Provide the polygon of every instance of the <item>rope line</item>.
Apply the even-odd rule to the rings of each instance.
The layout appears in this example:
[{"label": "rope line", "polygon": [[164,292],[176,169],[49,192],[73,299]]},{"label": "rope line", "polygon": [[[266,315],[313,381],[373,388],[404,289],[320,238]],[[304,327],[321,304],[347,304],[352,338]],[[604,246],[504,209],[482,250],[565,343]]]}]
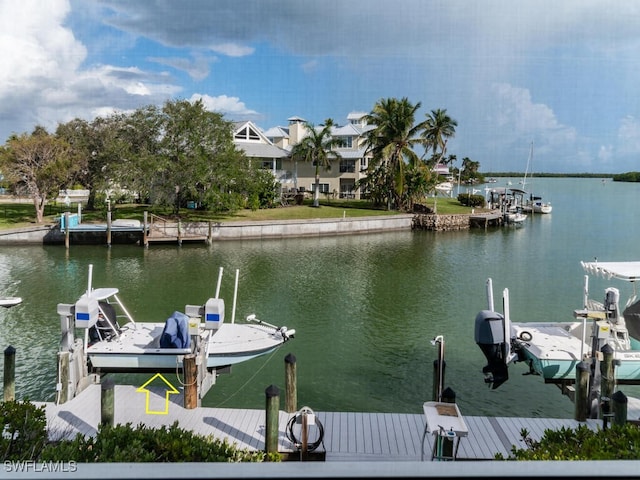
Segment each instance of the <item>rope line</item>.
[{"label": "rope line", "polygon": [[317,439],[313,442],[307,442],[307,448],[308,452],[314,452],[321,444],[326,452],[323,440],[324,436],[324,427],[318,418],[309,407],[304,407],[290,418],[287,424],[286,431],[287,439],[293,443],[298,449],[302,449],[302,441],[297,439],[294,433],[294,425],[296,425],[298,419],[305,415],[311,414],[315,416],[314,423],[317,427],[318,435]]},{"label": "rope line", "polygon": [[219,408],[227,403],[243,390],[265,367],[268,364],[275,354],[277,350],[269,355],[267,359],[259,369],[242,385],[231,395],[225,400],[217,405]]}]

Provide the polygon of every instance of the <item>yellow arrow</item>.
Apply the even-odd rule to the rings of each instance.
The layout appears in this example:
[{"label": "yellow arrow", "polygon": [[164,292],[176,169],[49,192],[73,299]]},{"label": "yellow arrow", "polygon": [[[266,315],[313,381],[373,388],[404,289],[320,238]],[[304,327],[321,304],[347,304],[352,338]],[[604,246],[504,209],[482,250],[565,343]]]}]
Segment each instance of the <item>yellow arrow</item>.
[{"label": "yellow arrow", "polygon": [[[138,392],[142,393],[146,393],[146,404],[145,409],[147,414],[168,414],[169,404],[169,395],[179,393],[179,391],[162,376],[162,375],[158,373],[155,375],[136,390]],[[168,387],[165,391],[165,410],[153,410],[149,408],[150,397],[151,391],[146,387],[150,384],[159,377],[164,383]]]}]

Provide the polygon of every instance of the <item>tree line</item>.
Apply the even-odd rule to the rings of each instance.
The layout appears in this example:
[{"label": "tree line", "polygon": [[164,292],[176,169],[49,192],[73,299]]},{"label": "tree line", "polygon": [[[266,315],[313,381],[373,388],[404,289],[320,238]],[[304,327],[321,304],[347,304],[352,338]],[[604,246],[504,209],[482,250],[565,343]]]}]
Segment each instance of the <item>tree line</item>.
[{"label": "tree line", "polygon": [[[155,205],[174,206],[176,215],[188,200],[200,208],[216,212],[230,212],[245,208],[268,208],[276,205],[279,186],[271,172],[262,168],[261,162],[250,159],[233,144],[234,125],[219,113],[207,111],[201,101],[171,100],[160,106],[147,105],[129,113],[118,113],[88,121],[78,118],[58,125],[53,133],[38,125],[31,133],[13,134],[0,149],[1,184],[15,194],[28,196],[33,200],[37,222],[42,222],[47,202],[57,197],[60,190],[82,187],[89,190],[88,211],[99,207],[110,195],[116,201],[135,201]],[[407,99],[388,98],[379,101],[364,119],[372,128],[366,134],[366,151],[371,157],[366,177],[355,184],[373,203],[405,211],[430,192],[442,180],[433,172],[436,164],[452,165],[457,156],[445,154],[448,140],[455,135],[456,122],[442,109],[432,110],[423,122],[416,122],[416,113],[422,104],[413,104]],[[334,123],[329,118],[320,129],[307,123],[308,135],[291,150],[293,158],[312,162],[316,166],[314,206],[318,206],[320,171],[330,169],[332,161],[340,158],[338,141],[330,134]],[[479,163],[464,157],[461,168],[466,178],[478,175]],[[418,145],[425,151],[420,157],[415,151]]]}]

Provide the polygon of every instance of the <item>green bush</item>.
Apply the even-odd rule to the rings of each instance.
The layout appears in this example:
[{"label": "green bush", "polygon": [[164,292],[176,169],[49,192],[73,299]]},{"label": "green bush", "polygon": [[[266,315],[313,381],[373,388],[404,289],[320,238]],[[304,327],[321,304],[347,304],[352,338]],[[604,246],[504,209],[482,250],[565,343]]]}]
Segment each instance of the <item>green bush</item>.
[{"label": "green bush", "polygon": [[485,199],[483,195],[473,194],[462,193],[457,196],[457,199],[462,205],[470,207],[484,207],[485,203]]},{"label": "green bush", "polygon": [[[640,460],[640,428],[633,424],[627,423],[622,426],[614,425],[605,430],[600,429],[592,430],[582,424],[575,429],[563,427],[559,430],[546,430],[540,441],[533,441],[526,430],[520,432],[528,448],[519,449],[514,446],[508,460]],[[499,453],[495,459],[504,459]]]},{"label": "green bush", "polygon": [[190,431],[181,429],[176,421],[171,427],[149,428],[142,424],[134,429],[131,424],[100,427],[95,437],[78,435],[72,440],[49,441],[45,409],[34,405],[27,400],[0,402],[0,453],[3,461],[73,462],[80,463],[113,462],[247,462],[280,461],[279,454],[267,454],[263,451],[255,451],[240,449],[226,441],[198,435]]},{"label": "green bush", "polygon": [[38,458],[48,439],[46,427],[46,415],[44,407],[37,407],[27,401],[18,401],[12,400],[0,403],[0,425],[2,429],[0,437],[0,452],[3,461],[24,461]]},{"label": "green bush", "polygon": [[95,437],[85,437],[78,435],[72,441],[62,441],[51,444],[43,451],[40,460],[57,462],[73,460],[80,463],[113,462],[249,462],[278,461],[279,457],[275,455],[266,456],[265,452],[239,449],[225,441],[201,436],[180,428],[176,421],[171,427],[149,428],[142,424],[133,429],[132,424],[100,427]]}]

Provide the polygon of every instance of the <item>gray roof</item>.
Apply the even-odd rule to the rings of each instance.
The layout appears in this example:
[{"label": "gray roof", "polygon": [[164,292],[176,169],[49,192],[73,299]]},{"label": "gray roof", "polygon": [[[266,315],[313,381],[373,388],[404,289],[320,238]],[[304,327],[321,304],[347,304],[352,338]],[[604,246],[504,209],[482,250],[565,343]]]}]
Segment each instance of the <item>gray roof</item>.
[{"label": "gray roof", "polygon": [[274,145],[257,143],[241,142],[236,142],[236,147],[244,151],[246,156],[253,158],[284,158],[289,156],[289,152]]}]

